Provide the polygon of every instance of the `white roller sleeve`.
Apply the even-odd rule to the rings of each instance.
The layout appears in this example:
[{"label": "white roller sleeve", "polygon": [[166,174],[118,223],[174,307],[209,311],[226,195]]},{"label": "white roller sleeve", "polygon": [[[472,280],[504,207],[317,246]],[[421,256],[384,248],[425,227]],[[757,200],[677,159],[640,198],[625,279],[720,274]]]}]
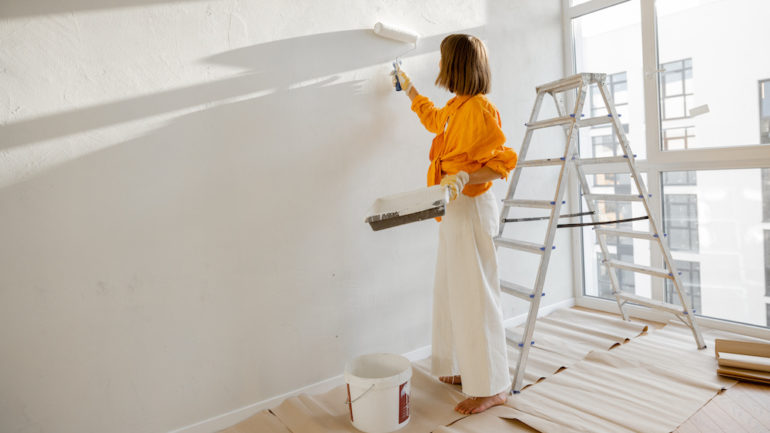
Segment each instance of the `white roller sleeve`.
[{"label": "white roller sleeve", "polygon": [[379,35],[379,36],[404,42],[409,43],[416,43],[419,38],[419,34],[410,30],[397,27],[379,22],[377,22],[374,26],[373,30],[375,34]]}]

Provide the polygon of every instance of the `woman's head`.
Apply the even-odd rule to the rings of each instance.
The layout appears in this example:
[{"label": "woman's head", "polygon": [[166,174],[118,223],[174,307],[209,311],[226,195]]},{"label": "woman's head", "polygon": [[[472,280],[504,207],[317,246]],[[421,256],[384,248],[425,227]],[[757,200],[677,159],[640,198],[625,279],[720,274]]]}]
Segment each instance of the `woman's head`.
[{"label": "woman's head", "polygon": [[463,34],[448,35],[440,44],[441,58],[439,75],[436,80],[437,85],[443,87],[456,94],[465,95],[487,94],[490,90],[491,77],[487,54],[483,42],[474,36]]}]

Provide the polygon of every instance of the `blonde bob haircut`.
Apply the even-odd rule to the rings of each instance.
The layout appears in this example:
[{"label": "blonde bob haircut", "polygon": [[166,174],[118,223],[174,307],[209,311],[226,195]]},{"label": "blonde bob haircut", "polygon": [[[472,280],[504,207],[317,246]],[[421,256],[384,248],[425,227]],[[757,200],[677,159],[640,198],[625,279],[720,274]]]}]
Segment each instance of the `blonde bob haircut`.
[{"label": "blonde bob haircut", "polygon": [[473,36],[465,34],[452,34],[443,39],[440,46],[441,57],[439,74],[435,84],[459,95],[466,95],[487,94],[490,90],[491,74],[486,49],[482,41]]}]

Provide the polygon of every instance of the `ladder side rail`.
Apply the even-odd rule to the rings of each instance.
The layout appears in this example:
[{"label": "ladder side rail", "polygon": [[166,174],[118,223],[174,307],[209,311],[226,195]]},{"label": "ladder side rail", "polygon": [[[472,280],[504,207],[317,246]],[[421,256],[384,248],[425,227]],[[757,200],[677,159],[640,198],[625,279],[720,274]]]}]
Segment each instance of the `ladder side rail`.
[{"label": "ladder side rail", "polygon": [[[594,233],[599,244],[603,260],[602,264],[605,268],[609,277],[613,294],[617,303],[623,319],[628,322],[629,318],[623,307],[623,301],[616,295],[621,292],[617,276],[614,269],[608,263],[611,257],[607,246],[605,237],[598,233]],[[576,165],[576,169],[578,174],[578,178],[584,195],[590,194],[591,190],[585,174],[584,170],[580,165]],[[600,222],[599,213],[597,208],[593,200],[585,199],[589,211],[593,212],[591,216],[593,222]]]},{"label": "ladder side rail", "polygon": [[612,97],[606,86],[606,81],[598,83],[600,92],[605,103],[606,107],[612,118],[612,123],[614,131],[624,152],[628,155],[627,162],[638,191],[642,198],[642,202],[649,217],[649,221],[651,232],[658,235],[657,240],[664,257],[668,270],[672,273],[675,291],[677,291],[679,298],[699,349],[705,347],[705,343],[694,318],[694,314],[689,304],[683,296],[682,289],[681,279],[670,252],[663,240],[662,231],[656,216],[651,210],[649,203],[649,194],[636,166],[635,159],[629,145],[616,111]]},{"label": "ladder side rail", "polygon": [[[554,101],[557,111],[559,117],[567,117],[566,106],[566,102],[562,100],[560,101],[558,97],[556,92],[549,92]],[[566,137],[565,140],[569,140],[569,133],[571,126],[570,124],[563,124],[561,125]],[[577,121],[577,115],[573,118]],[[567,163],[566,158],[563,162]]]},{"label": "ladder side rail", "polygon": [[[513,199],[523,167],[517,165],[513,171],[505,199]],[[527,128],[525,132],[525,136],[518,154],[518,160],[525,160],[534,130]],[[544,97],[544,93],[538,92],[535,103],[531,112],[530,118],[530,122],[536,120],[540,110]],[[504,220],[508,217],[510,210],[510,206],[504,204],[500,217],[498,233],[497,237],[502,236],[505,226]]]},{"label": "ladder side rail", "polygon": [[[602,255],[603,261],[602,265],[604,266],[610,279],[611,286],[613,293],[620,293],[620,287],[616,274],[612,268],[607,264],[610,258],[608,249],[605,238],[597,233],[596,235]],[[576,174],[584,195],[588,195],[592,194],[590,187],[587,181],[583,167],[576,163],[580,151],[576,148],[574,157],[567,163],[575,164]],[[597,208],[593,200],[586,199],[586,204],[591,215],[591,220],[595,223],[600,222],[599,213]],[[619,309],[624,320],[628,320],[627,313],[622,309],[623,304],[619,297],[615,296]],[[561,117],[567,114],[561,111],[561,108],[557,102],[557,108]],[[590,82],[586,84],[586,90],[591,84]],[[575,112],[575,118],[579,118],[579,114]],[[605,79],[601,76],[600,80]],[[554,99],[556,100],[555,94]]]},{"label": "ladder side rail", "polygon": [[[566,183],[571,164],[566,163],[574,152],[577,142],[576,135],[578,130],[577,125],[573,122],[566,140],[564,153],[565,163],[561,168],[554,199],[555,204],[552,208],[544,244],[545,248],[543,252],[533,290],[533,297],[530,304],[527,321],[521,343],[514,381],[512,388],[515,394],[521,389],[538,311],[556,232],[562,200],[566,187]],[[579,95],[575,105],[575,112],[579,114],[582,110],[586,91],[585,86],[581,86]]]}]

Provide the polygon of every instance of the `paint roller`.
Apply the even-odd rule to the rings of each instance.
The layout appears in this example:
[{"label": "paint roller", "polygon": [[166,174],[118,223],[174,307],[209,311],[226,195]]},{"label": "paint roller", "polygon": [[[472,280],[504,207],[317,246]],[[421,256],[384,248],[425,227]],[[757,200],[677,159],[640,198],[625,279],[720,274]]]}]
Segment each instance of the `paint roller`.
[{"label": "paint roller", "polygon": [[[417,42],[420,37],[418,33],[410,30],[387,24],[380,22],[378,22],[374,25],[373,32],[377,35],[382,37],[407,43],[414,44],[414,47],[398,56],[393,63],[394,71],[398,72],[400,62],[399,57],[417,48]],[[402,89],[397,74],[396,77],[396,90],[401,91]]]}]

